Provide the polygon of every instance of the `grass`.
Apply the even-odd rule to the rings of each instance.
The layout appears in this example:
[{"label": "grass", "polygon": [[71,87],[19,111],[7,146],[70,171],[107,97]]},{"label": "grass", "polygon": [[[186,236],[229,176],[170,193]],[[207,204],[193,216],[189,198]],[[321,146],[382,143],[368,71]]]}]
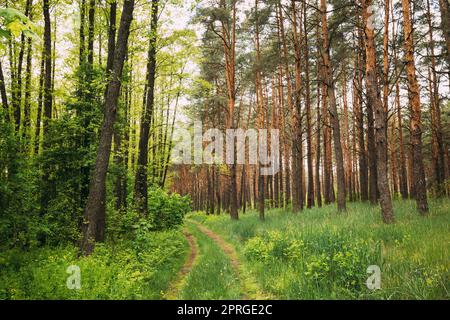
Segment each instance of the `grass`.
[{"label": "grass", "polygon": [[[449,256],[450,234],[450,199],[430,200],[430,213],[428,217],[422,217],[416,212],[414,201],[394,201],[396,224],[386,225],[381,222],[379,208],[362,203],[348,203],[348,212],[343,214],[337,213],[334,205],[304,210],[296,215],[280,209],[267,210],[265,222],[260,222],[255,211],[240,216],[239,221],[230,221],[228,216],[209,216],[199,213],[191,214],[191,218],[203,223],[235,246],[245,269],[249,270],[262,289],[271,297],[282,299],[450,299],[450,263]],[[381,270],[381,290],[369,290],[366,285],[366,281],[369,276],[366,272],[368,265],[378,265]]]},{"label": "grass", "polygon": [[[450,279],[450,199],[430,200],[430,214],[425,218],[416,213],[414,201],[394,201],[396,224],[386,225],[381,222],[379,208],[363,203],[348,203],[348,213],[337,213],[334,205],[304,210],[297,214],[281,209],[266,210],[266,221],[260,221],[256,212],[252,211],[241,215],[239,221],[231,221],[228,215],[215,216],[192,212],[188,218],[201,222],[235,247],[240,262],[239,275],[234,272],[229,258],[213,240],[206,235],[192,222],[186,222],[186,226],[198,243],[198,255],[191,271],[184,280],[178,292],[179,299],[240,299],[243,295],[242,280],[249,298],[296,299],[449,299]],[[161,299],[187,258],[189,246],[180,229],[161,232],[142,232],[134,239],[98,244],[92,256],[78,258],[76,246],[38,248],[27,250],[13,249],[0,251],[0,299]],[[381,270],[381,290],[369,290],[366,285],[367,267],[377,265]],[[69,275],[66,271],[70,265],[79,265],[81,272],[81,290],[69,290],[65,284]]]},{"label": "grass", "polygon": [[[90,257],[77,258],[78,248],[72,245],[61,247],[46,247],[25,251],[14,249],[0,252],[0,299],[161,299],[170,282],[175,276],[185,260],[188,249],[188,244],[179,230],[161,232],[151,232],[142,237],[139,242],[126,240],[116,245],[110,243],[97,245],[95,251]],[[81,290],[68,289],[66,283],[70,274],[66,273],[67,268],[72,265],[76,265],[80,267],[81,285]]]},{"label": "grass", "polygon": [[180,294],[180,299],[194,300],[207,299],[239,299],[242,295],[238,276],[234,272],[228,258],[223,251],[219,248],[215,242],[203,233],[192,223],[188,223],[189,232],[193,234],[197,240],[199,251],[199,255],[196,262],[186,280]]}]

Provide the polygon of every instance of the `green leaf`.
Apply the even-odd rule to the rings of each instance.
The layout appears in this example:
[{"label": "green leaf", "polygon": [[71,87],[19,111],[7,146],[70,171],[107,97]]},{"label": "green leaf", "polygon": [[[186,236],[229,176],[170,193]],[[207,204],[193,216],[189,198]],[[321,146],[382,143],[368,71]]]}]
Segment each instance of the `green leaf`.
[{"label": "green leaf", "polygon": [[24,14],[17,10],[12,8],[4,8],[0,9],[0,17],[2,17],[6,20],[5,21],[7,24],[13,21],[18,20],[19,20],[25,23],[28,22],[28,19]]},{"label": "green leaf", "polygon": [[23,35],[24,33],[25,37],[32,38],[34,40],[40,40],[40,39],[37,35],[37,34],[30,30],[23,30]]},{"label": "green leaf", "polygon": [[3,38],[10,39],[11,35],[9,31],[4,29],[0,27],[0,37]]},{"label": "green leaf", "polygon": [[21,23],[16,20],[11,22],[6,25],[7,29],[9,29],[14,37],[18,37],[23,32],[21,31],[26,30],[25,26]]}]

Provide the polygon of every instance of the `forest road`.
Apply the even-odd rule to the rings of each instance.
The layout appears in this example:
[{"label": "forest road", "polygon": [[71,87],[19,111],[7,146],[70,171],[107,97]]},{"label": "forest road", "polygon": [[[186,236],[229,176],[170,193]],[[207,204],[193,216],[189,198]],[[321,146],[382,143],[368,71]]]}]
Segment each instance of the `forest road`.
[{"label": "forest road", "polygon": [[224,240],[217,234],[212,231],[199,223],[193,220],[188,221],[196,225],[198,229],[214,241],[223,251],[229,259],[233,270],[240,280],[241,287],[243,292],[242,297],[243,300],[248,300],[248,296],[244,281],[241,276],[240,269],[240,263],[237,256],[235,249],[228,243]]},{"label": "forest road", "polygon": [[189,253],[188,257],[183,266],[178,273],[174,281],[172,281],[167,291],[164,295],[164,299],[168,300],[172,300],[177,299],[179,293],[185,282],[186,278],[192,269],[196,259],[198,255],[198,246],[195,237],[186,230],[183,230],[183,233],[189,245]]}]

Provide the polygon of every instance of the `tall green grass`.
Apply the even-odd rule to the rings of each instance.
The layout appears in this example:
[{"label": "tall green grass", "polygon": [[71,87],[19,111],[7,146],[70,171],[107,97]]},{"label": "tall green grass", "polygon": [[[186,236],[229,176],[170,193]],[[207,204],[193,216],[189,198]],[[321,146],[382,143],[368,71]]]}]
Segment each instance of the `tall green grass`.
[{"label": "tall green grass", "polygon": [[[78,248],[72,245],[64,247],[46,247],[25,251],[14,249],[6,251],[0,253],[0,299],[161,299],[170,282],[184,263],[188,249],[188,245],[180,230],[173,230],[160,232],[151,232],[141,236],[140,242],[125,240],[118,244],[109,243],[105,244],[98,244],[91,256],[78,258]],[[81,289],[68,289],[66,282],[70,274],[66,273],[67,268],[72,265],[79,266],[81,273]]]},{"label": "tall green grass", "polygon": [[[450,261],[449,257],[450,235],[450,199],[430,200],[430,213],[428,217],[422,217],[416,212],[414,201],[394,201],[396,224],[386,225],[381,222],[379,208],[357,202],[348,203],[348,213],[337,213],[334,205],[308,209],[296,214],[278,209],[268,210],[264,222],[259,221],[256,211],[241,215],[239,221],[230,221],[229,216],[209,216],[199,213],[192,214],[191,218],[204,223],[210,228],[234,244],[246,268],[250,270],[262,289],[277,298],[284,299],[448,299],[450,287]],[[381,290],[369,290],[366,285],[366,281],[369,276],[366,272],[369,265],[378,265],[381,270]]]}]

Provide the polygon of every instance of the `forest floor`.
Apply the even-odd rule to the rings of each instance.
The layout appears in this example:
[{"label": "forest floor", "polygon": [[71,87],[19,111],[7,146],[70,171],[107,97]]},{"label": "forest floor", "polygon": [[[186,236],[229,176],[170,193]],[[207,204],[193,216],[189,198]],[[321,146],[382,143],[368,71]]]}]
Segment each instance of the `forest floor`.
[{"label": "forest floor", "polygon": [[[98,244],[92,256],[79,258],[77,246],[45,247],[26,250],[14,249],[0,251],[0,299],[257,299],[450,299],[450,199],[430,200],[430,214],[424,218],[415,211],[415,201],[394,200],[396,224],[388,225],[382,223],[379,208],[365,203],[349,202],[347,214],[337,213],[335,205],[303,210],[297,214],[285,209],[266,209],[266,220],[261,222],[256,211],[241,213],[238,221],[231,221],[228,215],[207,215],[201,212],[190,213],[185,220],[184,229],[147,233],[138,239]],[[71,278],[66,268],[79,265],[81,273],[81,289],[73,290],[66,286]],[[368,288],[367,283],[374,265],[380,270],[380,289]]]},{"label": "forest floor", "polygon": [[[381,222],[379,208],[358,202],[348,203],[348,213],[338,214],[333,204],[319,208],[306,209],[297,214],[281,209],[266,210],[266,221],[260,221],[257,212],[253,211],[240,215],[239,221],[231,221],[227,215],[207,215],[203,213],[191,213],[187,219],[191,229],[193,219],[196,227],[215,241],[227,255],[237,274],[241,273],[241,288],[252,287],[247,298],[298,299],[450,299],[450,199],[430,200],[430,214],[426,217],[420,216],[415,209],[415,201],[394,200],[396,224],[386,225]],[[380,289],[370,287],[374,282],[370,279],[374,266],[380,270]],[[206,279],[215,283],[217,278]],[[191,283],[194,287],[202,283]],[[202,297],[209,297],[204,292]],[[184,288],[189,291],[194,289]]]},{"label": "forest floor", "polygon": [[[164,299],[243,299],[241,300],[268,298],[262,294],[259,288],[255,287],[255,281],[251,279],[244,269],[233,246],[228,243],[220,236],[200,223],[194,220],[187,219],[187,228],[192,232],[184,231],[184,234],[190,246],[188,257],[183,267],[174,281],[169,286],[169,288]],[[197,243],[200,242],[200,250]],[[195,238],[192,233],[196,235]]]}]

